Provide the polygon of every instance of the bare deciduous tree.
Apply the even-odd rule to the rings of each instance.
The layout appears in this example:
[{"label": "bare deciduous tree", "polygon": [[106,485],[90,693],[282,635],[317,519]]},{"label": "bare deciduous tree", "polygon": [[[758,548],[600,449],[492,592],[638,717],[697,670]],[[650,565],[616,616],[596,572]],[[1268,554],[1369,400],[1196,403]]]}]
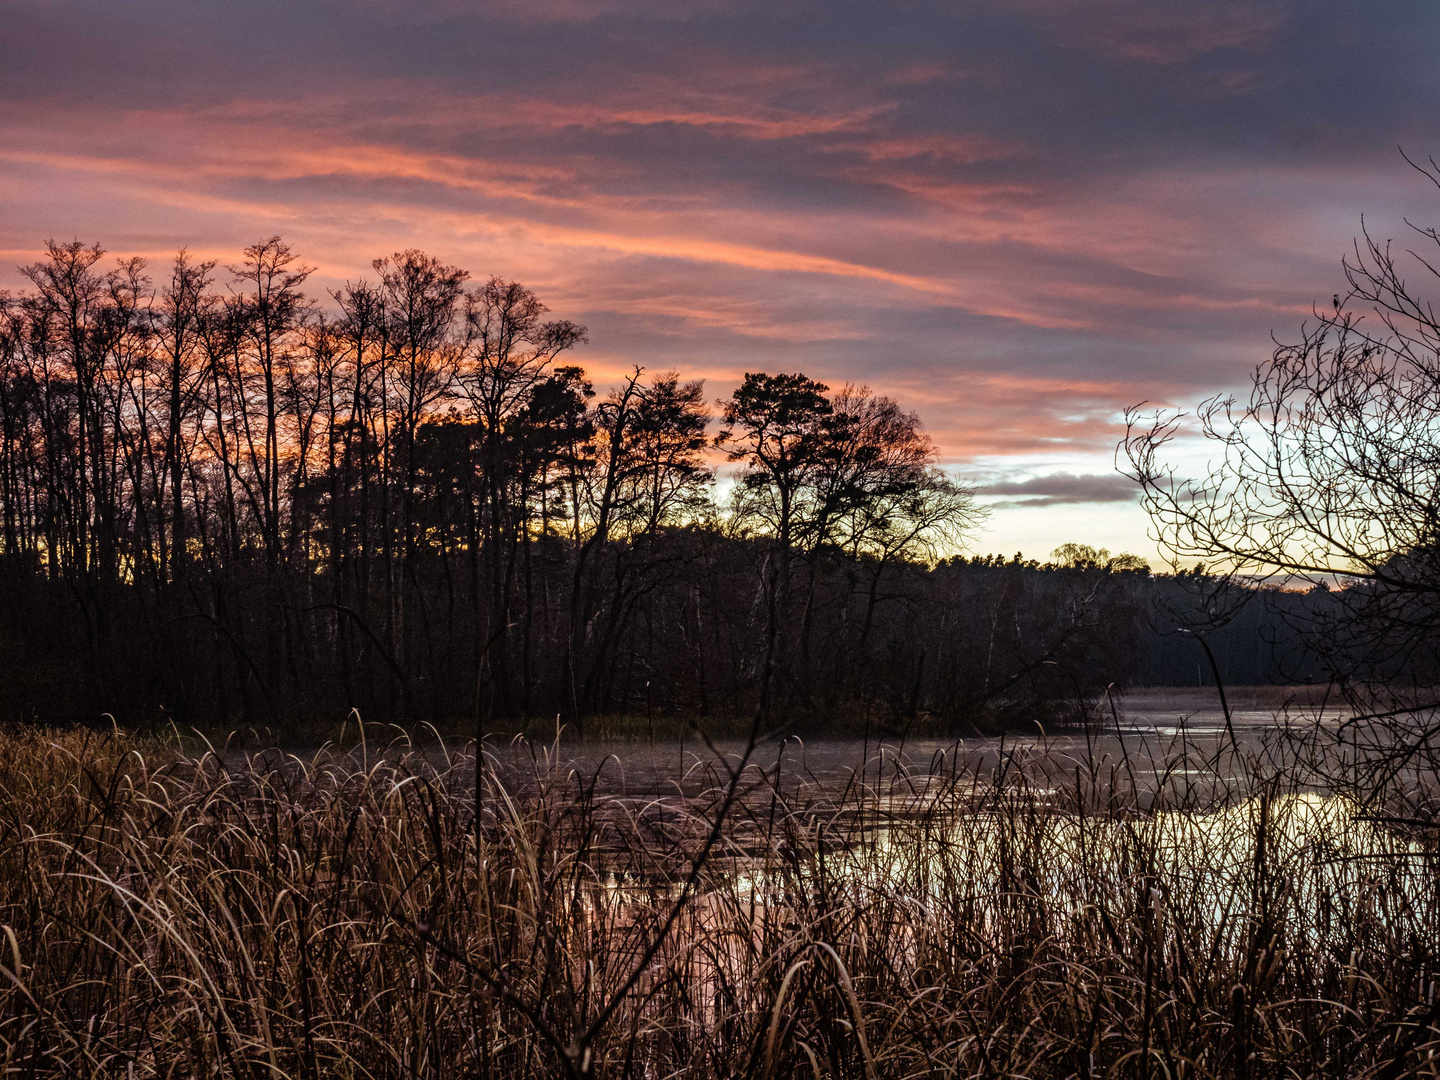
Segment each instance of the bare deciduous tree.
[{"label": "bare deciduous tree", "polygon": [[[1198,478],[1180,476],[1170,458],[1177,437],[1187,433],[1178,414],[1131,415],[1120,450],[1130,475],[1139,481],[1158,541],[1179,561],[1202,560],[1221,582],[1256,578],[1277,580],[1290,588],[1308,583],[1318,594],[1299,626],[1338,684],[1364,706],[1405,715],[1405,741],[1414,736],[1413,695],[1391,701],[1401,684],[1432,687],[1440,676],[1440,317],[1424,287],[1440,277],[1440,236],[1435,227],[1410,226],[1417,245],[1403,248],[1364,231],[1342,264],[1350,289],[1316,310],[1295,341],[1280,344],[1254,374],[1248,398],[1212,397],[1197,409],[1198,432],[1213,455],[1208,473]],[[1440,187],[1440,170],[1433,161],[1420,171]]]}]

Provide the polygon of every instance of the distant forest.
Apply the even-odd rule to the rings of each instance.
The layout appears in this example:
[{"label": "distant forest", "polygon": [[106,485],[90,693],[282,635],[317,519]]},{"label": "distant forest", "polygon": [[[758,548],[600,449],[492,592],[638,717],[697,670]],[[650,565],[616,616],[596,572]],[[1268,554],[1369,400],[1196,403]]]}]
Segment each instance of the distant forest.
[{"label": "distant forest", "polygon": [[[411,250],[374,262],[374,280],[345,284],[322,301],[304,291],[310,271],[278,237],[250,247],[230,269],[181,255],[153,278],[139,259],[108,266],[100,247],[51,243],[46,258],[21,270],[34,287],[0,301],[0,720],[157,722],[284,725],[341,718],[354,707],[368,720],[496,723],[632,715],[729,716],[752,709],[763,692],[780,718],[815,724],[873,715],[879,724],[993,725],[1102,691],[1106,685],[1212,683],[1204,652],[1178,625],[1211,626],[1216,594],[1205,574],[1153,575],[1141,560],[1068,544],[1047,564],[963,555],[984,515],[971,491],[941,469],[915,413],[862,387],[831,388],[798,374],[749,373],[731,397],[712,403],[698,380],[638,369],[602,395],[568,357],[587,331],[549,314],[530,289],[498,278],[472,284],[466,272]],[[1316,672],[1291,642],[1287,610],[1305,607],[1306,595],[1269,593],[1270,604],[1236,604],[1232,585],[1225,602],[1240,613],[1209,637],[1227,681],[1287,682]]]}]

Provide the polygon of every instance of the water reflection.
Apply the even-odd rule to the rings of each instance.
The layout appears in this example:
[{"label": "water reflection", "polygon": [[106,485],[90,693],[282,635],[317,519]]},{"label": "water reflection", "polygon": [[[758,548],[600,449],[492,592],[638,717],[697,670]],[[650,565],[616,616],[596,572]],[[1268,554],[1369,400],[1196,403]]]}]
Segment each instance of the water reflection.
[{"label": "water reflection", "polygon": [[[1138,690],[1092,709],[1086,727],[981,737],[842,739],[783,737],[765,743],[753,758],[783,791],[837,794],[857,785],[886,786],[900,782],[919,792],[927,779],[987,773],[1012,756],[1055,773],[1069,773],[1076,764],[1122,761],[1139,775],[1177,774],[1176,760],[1218,762],[1232,771],[1242,758],[1222,751],[1261,752],[1277,732],[1277,712],[1306,730],[1317,722],[1333,729],[1350,714],[1311,688],[1243,688],[1231,691],[1231,720],[1228,728],[1213,688]],[[744,745],[726,739],[707,744],[698,738],[669,742],[579,743],[563,737],[550,747],[522,740],[486,744],[493,769],[509,785],[523,788],[530,777],[567,769],[605,795],[697,796],[724,778],[715,753],[734,762]],[[1181,765],[1178,774],[1198,775],[1208,770]]]}]

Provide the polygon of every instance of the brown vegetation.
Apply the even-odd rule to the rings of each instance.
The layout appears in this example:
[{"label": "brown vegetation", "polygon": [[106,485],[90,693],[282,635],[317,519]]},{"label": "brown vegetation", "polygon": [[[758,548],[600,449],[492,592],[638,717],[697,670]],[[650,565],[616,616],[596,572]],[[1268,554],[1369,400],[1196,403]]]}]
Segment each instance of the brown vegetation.
[{"label": "brown vegetation", "polygon": [[[7,1076],[818,1076],[1244,1077],[1432,1075],[1440,1034],[1435,984],[1440,938],[1440,849],[1369,819],[1410,813],[1396,803],[1379,815],[1341,797],[1322,799],[1277,774],[1274,754],[1218,764],[1192,750],[1077,763],[1008,758],[996,769],[952,759],[916,773],[883,756],[841,791],[805,784],[776,747],[734,789],[719,765],[708,795],[632,797],[563,768],[554,748],[537,747],[533,774],[487,780],[481,829],[474,829],[468,755],[404,745],[301,759],[187,755],[126,736],[31,731],[0,736],[0,977],[0,1045]],[[1406,779],[1412,800],[1435,792],[1433,775]]]}]

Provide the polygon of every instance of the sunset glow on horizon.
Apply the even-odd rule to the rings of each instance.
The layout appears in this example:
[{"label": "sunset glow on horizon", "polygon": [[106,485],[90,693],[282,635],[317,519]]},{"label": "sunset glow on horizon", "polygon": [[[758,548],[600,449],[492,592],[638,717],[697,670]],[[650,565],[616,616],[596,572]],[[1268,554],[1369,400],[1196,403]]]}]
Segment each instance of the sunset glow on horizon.
[{"label": "sunset glow on horizon", "polygon": [[590,343],[574,355],[601,385],[636,364],[705,379],[712,400],[730,392],[744,371],[799,371],[830,384],[864,383],[917,411],[955,474],[973,480],[995,509],[974,550],[1042,558],[1065,540],[1157,557],[1132,490],[1112,472],[1126,406],[1190,406],[1211,393],[1244,391],[1249,371],[1346,283],[1339,262],[1362,225],[1404,247],[1405,221],[1435,222],[1436,191],[1402,160],[1435,152],[1434,7],[1387,1],[1350,30],[1344,7],[1244,0],[1198,5],[1127,0],[877,5],[545,1],[506,8],[458,0],[168,4],[141,0],[121,6],[74,2],[7,4],[0,40],[0,287],[16,291],[47,239],[96,241],[114,255],[143,255],[158,277],[178,247],[227,265],[257,239],[279,233],[314,267],[314,294],[369,275],[373,258],[416,247],[483,278],[494,274],[530,285],[558,316],[587,325]]}]

